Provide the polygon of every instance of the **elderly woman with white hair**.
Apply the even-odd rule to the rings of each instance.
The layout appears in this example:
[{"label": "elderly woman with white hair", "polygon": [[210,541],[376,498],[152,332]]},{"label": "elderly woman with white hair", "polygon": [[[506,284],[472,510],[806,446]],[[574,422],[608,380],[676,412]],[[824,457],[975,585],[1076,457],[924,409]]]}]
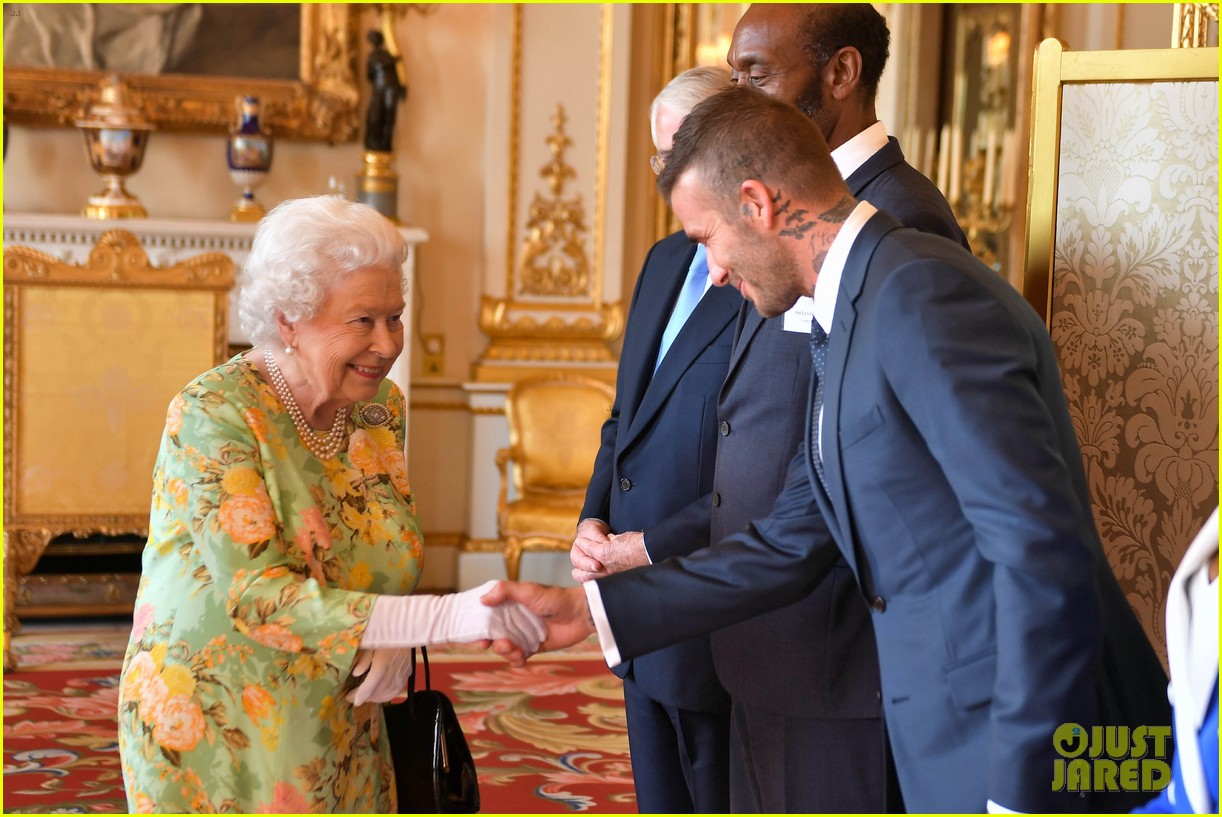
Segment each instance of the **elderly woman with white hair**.
[{"label": "elderly woman with white hair", "polygon": [[285,201],[261,221],[245,269],[238,314],[255,348],[196,378],[171,402],[155,470],[150,532],[119,696],[119,744],[129,808],[134,812],[395,812],[393,770],[380,705],[403,691],[408,673],[405,658],[411,646],[511,638],[533,652],[545,632],[540,621],[522,608],[490,608],[479,603],[482,588],[445,596],[409,596],[421,573],[423,550],[404,458],[404,397],[386,375],[403,346],[405,242],[389,221],[369,207],[329,196]]}]

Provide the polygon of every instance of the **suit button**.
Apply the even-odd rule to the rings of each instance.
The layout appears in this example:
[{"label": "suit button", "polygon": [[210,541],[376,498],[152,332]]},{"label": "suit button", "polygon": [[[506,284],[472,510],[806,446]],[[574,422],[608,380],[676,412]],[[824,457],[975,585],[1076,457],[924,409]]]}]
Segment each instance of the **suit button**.
[{"label": "suit button", "polygon": [[886,609],[886,602],[881,596],[874,596],[871,601],[870,604],[873,610],[877,613],[883,613]]},{"label": "suit button", "polygon": [[721,497],[719,492],[713,491],[711,499],[713,507],[721,507]]},{"label": "suit button", "polygon": [[620,479],[619,484],[622,491],[628,491],[632,486],[632,482],[627,478],[625,477]]},{"label": "suit button", "polygon": [[720,423],[720,432],[722,436],[728,436],[730,433],[730,425],[727,420]]}]

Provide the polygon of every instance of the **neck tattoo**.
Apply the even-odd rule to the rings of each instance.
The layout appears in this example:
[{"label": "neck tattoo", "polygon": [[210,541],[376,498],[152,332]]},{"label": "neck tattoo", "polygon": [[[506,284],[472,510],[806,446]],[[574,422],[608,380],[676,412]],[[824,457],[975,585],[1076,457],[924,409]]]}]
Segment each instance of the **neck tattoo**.
[{"label": "neck tattoo", "polygon": [[345,441],[348,413],[342,407],[337,411],[330,431],[324,434],[314,430],[306,421],[303,413],[288,387],[271,351],[265,348],[263,352],[264,361],[273,387],[289,414],[304,446],[319,459],[329,460],[335,457]]}]

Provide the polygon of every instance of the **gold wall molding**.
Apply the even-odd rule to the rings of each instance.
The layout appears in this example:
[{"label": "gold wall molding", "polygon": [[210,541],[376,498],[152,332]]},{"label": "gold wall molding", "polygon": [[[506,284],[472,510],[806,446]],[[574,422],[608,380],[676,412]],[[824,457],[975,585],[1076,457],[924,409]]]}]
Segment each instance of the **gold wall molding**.
[{"label": "gold wall molding", "polygon": [[1208,46],[1210,22],[1217,24],[1219,20],[1219,3],[1192,4],[1176,3],[1174,8],[1172,48],[1199,48]]},{"label": "gold wall molding", "polygon": [[413,400],[410,404],[410,408],[413,412],[420,410],[443,411],[456,411],[465,412],[470,408],[467,404],[459,402],[439,402],[417,401]]},{"label": "gold wall molding", "polygon": [[[604,294],[605,234],[611,91],[611,55],[616,34],[613,5],[605,4],[600,8],[594,143],[594,225],[586,226],[587,203],[581,190],[568,196],[569,184],[582,173],[569,158],[569,152],[589,129],[585,121],[570,121],[565,102],[557,100],[543,139],[551,155],[539,171],[545,185],[527,205],[519,203],[522,130],[538,123],[523,122],[524,9],[519,5],[512,9],[511,28],[506,267],[505,297],[482,296],[478,323],[490,343],[473,366],[473,378],[480,382],[515,382],[530,369],[569,364],[613,366],[616,358],[609,344],[622,334],[624,318],[620,301],[608,303]],[[525,208],[520,235],[518,209]],[[544,6],[531,13],[547,14]]]},{"label": "gold wall molding", "polygon": [[566,117],[563,104],[558,102],[552,118],[553,131],[545,140],[552,158],[540,168],[540,175],[545,179],[550,196],[537,191],[527,211],[526,234],[521,263],[517,271],[518,293],[544,297],[590,297],[590,261],[585,245],[584,206],[580,195],[564,198],[564,190],[568,181],[576,177],[576,170],[565,161],[565,152],[573,143],[565,132]]},{"label": "gold wall molding", "polygon": [[466,532],[434,532],[424,531],[422,534],[422,540],[426,547],[453,547],[463,550],[468,538]]},{"label": "gold wall molding", "polygon": [[495,553],[499,554],[503,553],[504,548],[504,544],[500,539],[494,538],[468,538],[459,549],[463,552],[470,553]]},{"label": "gold wall molding", "polygon": [[440,411],[492,415],[504,414],[504,408],[473,407],[465,403],[457,402],[442,402],[412,401],[410,407],[412,411]]}]

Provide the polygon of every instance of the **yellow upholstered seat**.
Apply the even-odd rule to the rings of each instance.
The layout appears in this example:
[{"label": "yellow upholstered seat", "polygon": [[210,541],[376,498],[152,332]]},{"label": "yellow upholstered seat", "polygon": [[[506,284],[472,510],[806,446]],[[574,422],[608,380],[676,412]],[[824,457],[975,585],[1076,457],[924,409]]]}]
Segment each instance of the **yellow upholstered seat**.
[{"label": "yellow upholstered seat", "polygon": [[[517,581],[522,553],[527,550],[569,550],[599,447],[601,426],[608,419],[615,392],[608,384],[571,374],[526,379],[510,389],[505,407],[511,445],[498,451],[496,460],[501,479],[498,501],[498,533],[503,543],[507,576]],[[508,499],[510,481],[516,498]]]}]

